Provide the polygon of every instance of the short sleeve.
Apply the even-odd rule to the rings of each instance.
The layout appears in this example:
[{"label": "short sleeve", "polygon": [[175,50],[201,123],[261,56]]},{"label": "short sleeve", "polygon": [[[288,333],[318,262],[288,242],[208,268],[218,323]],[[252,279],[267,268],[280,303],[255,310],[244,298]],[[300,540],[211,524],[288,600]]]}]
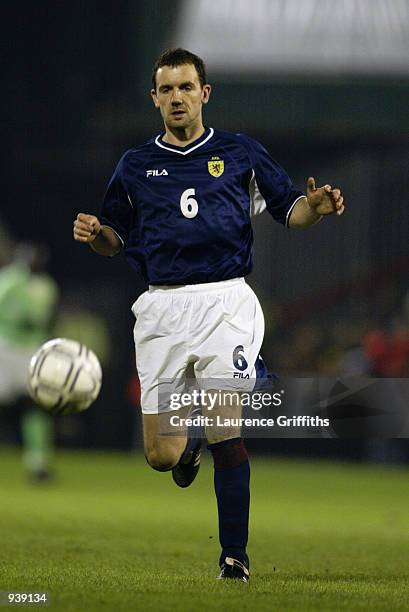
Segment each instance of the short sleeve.
[{"label": "short sleeve", "polygon": [[253,214],[258,214],[266,208],[277,222],[287,226],[292,209],[297,201],[304,196],[303,192],[295,188],[285,170],[274,160],[271,157],[265,148],[258,142],[244,135],[239,135],[242,137],[250,157],[253,172],[250,184],[250,193]]},{"label": "short sleeve", "polygon": [[101,209],[100,220],[101,224],[108,226],[114,230],[124,245],[126,244],[131,229],[133,216],[133,210],[132,203],[125,188],[123,178],[126,153],[119,162],[109,183],[106,191]]}]

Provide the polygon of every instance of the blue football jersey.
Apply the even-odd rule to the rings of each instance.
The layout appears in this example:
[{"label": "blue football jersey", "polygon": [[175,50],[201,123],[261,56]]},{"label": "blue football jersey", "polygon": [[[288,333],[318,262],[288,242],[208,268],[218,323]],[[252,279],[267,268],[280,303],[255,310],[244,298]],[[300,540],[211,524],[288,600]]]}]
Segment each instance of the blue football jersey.
[{"label": "blue football jersey", "polygon": [[278,223],[287,224],[293,206],[303,194],[293,186],[287,174],[270,156],[263,146],[248,136],[206,128],[202,136],[185,147],[168,144],[159,136],[136,148],[126,152],[119,162],[106,192],[100,217],[101,223],[111,227],[122,241],[128,261],[150,285],[174,285],[212,282],[245,276],[251,271],[253,238],[251,217],[267,209]]}]

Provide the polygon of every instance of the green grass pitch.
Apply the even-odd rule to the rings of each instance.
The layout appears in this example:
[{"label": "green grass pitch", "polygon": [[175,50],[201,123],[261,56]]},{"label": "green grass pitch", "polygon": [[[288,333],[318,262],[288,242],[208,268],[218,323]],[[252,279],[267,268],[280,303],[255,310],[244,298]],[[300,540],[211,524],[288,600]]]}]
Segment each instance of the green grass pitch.
[{"label": "green grass pitch", "polygon": [[141,455],[127,455],[111,453],[59,453],[57,460],[58,479],[51,485],[29,486],[22,475],[18,451],[3,449],[0,453],[0,591],[50,592],[50,609],[61,611],[118,610],[167,611],[233,610],[274,611],[295,610],[409,610],[409,501],[408,470],[323,463],[284,462],[259,458],[252,460],[252,501],[249,552],[251,560],[252,578],[250,584],[220,582],[215,580],[219,550],[211,464],[207,458],[192,488],[181,490],[174,485],[169,473],[160,474],[149,469]]}]

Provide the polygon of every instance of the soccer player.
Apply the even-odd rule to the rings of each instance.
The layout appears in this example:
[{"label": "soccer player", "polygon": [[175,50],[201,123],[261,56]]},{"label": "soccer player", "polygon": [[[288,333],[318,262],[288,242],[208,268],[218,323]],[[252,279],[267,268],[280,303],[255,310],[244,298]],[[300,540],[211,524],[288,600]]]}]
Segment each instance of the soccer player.
[{"label": "soccer player", "polygon": [[31,244],[21,244],[16,247],[14,261],[10,264],[0,269],[0,409],[4,406],[11,408],[10,414],[19,417],[23,450],[23,459],[30,481],[35,483],[46,481],[52,476],[51,463],[54,439],[53,422],[49,415],[34,406],[27,393],[27,371],[30,359],[34,352],[49,336],[54,320],[59,297],[59,290],[55,282],[46,271],[48,255],[46,248],[41,245]]},{"label": "soccer player", "polygon": [[[286,173],[260,144],[248,136],[216,130],[203,124],[202,111],[211,94],[211,87],[207,82],[204,63],[198,56],[184,49],[171,49],[161,55],[153,69],[151,96],[163,119],[164,132],[123,155],[108,186],[100,216],[79,213],[74,223],[74,240],[88,244],[101,255],[112,256],[123,250],[131,266],[144,277],[150,288],[133,304],[136,360],[141,386],[145,455],[150,466],[159,471],[172,470],[174,480],[181,488],[190,485],[199,470],[201,441],[182,432],[177,436],[160,435],[160,416],[171,407],[159,402],[159,391],[170,382],[180,392],[192,371],[199,387],[206,390],[216,387],[214,379],[230,381],[238,376],[254,384],[256,366],[264,332],[264,319],[258,300],[243,278],[252,270],[252,238],[251,217],[267,209],[275,220],[291,228],[312,226],[323,216],[344,211],[343,198],[339,190],[327,185],[317,188],[313,177],[308,179],[306,195],[295,189]],[[214,484],[218,504],[221,577],[249,581],[249,560],[246,552],[249,510],[249,465],[247,453],[238,429],[228,428],[221,434],[208,428],[206,434],[214,462]]]}]

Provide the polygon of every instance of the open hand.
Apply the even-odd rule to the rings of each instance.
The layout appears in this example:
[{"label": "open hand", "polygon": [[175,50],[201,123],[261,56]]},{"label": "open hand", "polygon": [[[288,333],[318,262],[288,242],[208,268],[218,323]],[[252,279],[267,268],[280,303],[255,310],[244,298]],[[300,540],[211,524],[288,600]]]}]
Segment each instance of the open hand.
[{"label": "open hand", "polygon": [[316,187],[314,177],[310,177],[307,182],[307,200],[310,207],[319,215],[327,215],[336,212],[337,215],[341,215],[345,209],[343,202],[343,198],[339,189],[332,189],[331,185],[327,184],[322,187]]}]

